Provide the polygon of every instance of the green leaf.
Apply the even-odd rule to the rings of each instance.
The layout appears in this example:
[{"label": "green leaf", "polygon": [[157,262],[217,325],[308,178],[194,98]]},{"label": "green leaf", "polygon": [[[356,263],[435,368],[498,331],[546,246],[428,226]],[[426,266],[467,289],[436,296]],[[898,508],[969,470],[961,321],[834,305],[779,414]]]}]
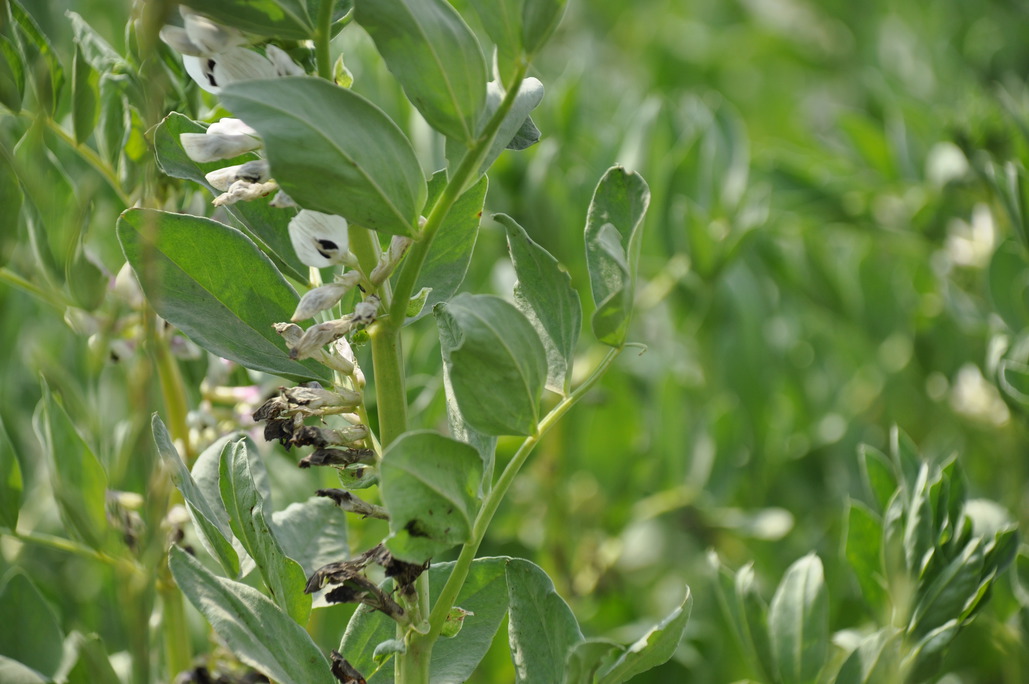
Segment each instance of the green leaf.
[{"label": "green leaf", "polygon": [[280,684],[330,684],[334,682],[328,661],[306,631],[259,591],[240,583],[215,576],[203,567],[199,562],[174,545],[170,551],[169,563],[174,579],[188,600],[203,614],[219,637],[241,661],[257,669]]},{"label": "green leaf", "polygon": [[605,684],[618,684],[665,663],[672,657],[682,638],[692,607],[692,594],[687,586],[683,603],[641,638],[627,648],[618,660],[598,678],[598,682]]},{"label": "green leaf", "polygon": [[21,569],[11,568],[0,583],[0,614],[6,617],[0,621],[0,654],[16,660],[50,678],[56,673],[60,662],[64,637],[59,624],[57,615],[50,603],[45,599],[33,581]]},{"label": "green leaf", "polygon": [[449,302],[437,306],[434,311],[439,329],[444,359],[457,403],[466,422],[476,430],[491,435],[517,434],[527,435],[536,433],[539,416],[539,403],[547,371],[545,350],[531,323],[511,304],[495,296],[461,294]]},{"label": "green leaf", "polygon": [[523,52],[522,41],[522,16],[524,0],[493,0],[484,2],[476,2],[472,4],[489,36],[496,43],[497,51],[495,61],[500,75],[504,83],[508,83]]},{"label": "green leaf", "polygon": [[512,559],[507,567],[507,580],[510,604],[509,613],[509,640],[516,673],[516,682],[561,682],[564,671],[566,658],[573,647],[584,639],[577,622],[565,601],[556,593],[552,581],[541,568],[526,560]]},{"label": "green leaf", "polygon": [[929,584],[919,586],[917,592],[907,632],[916,637],[923,637],[943,626],[950,620],[960,616],[962,612],[978,596],[984,561],[983,545],[981,538],[975,538],[965,546],[961,553],[950,561],[934,578]]},{"label": "green leaf", "polygon": [[82,56],[93,69],[100,73],[111,73],[119,75],[125,75],[130,78],[134,76],[134,71],[131,65],[94,29],[85,20],[81,15],[76,12],[69,10],[64,13],[70,21],[73,30],[75,43]]},{"label": "green leaf", "polygon": [[[474,559],[457,598],[457,605],[475,614],[466,617],[462,629],[455,637],[439,639],[434,645],[430,665],[430,680],[434,682],[463,682],[468,680],[489,649],[508,609],[508,594],[506,568],[511,559],[504,557]],[[362,606],[356,611],[347,627],[339,649],[358,670],[367,676],[378,664],[373,655],[377,646],[393,638],[396,632],[396,623],[380,612],[367,610]],[[429,570],[430,602],[434,602],[453,569],[454,563],[448,562],[433,565]],[[386,667],[369,680],[374,684],[385,684],[393,681],[392,667]]]},{"label": "green leaf", "polygon": [[402,86],[408,98],[433,128],[471,148],[477,133],[476,125],[484,105],[487,76],[486,64],[475,36],[456,10],[444,0],[356,0],[355,17],[371,36],[390,70]]},{"label": "green leaf", "polygon": [[929,465],[923,462],[917,477],[910,486],[910,498],[906,506],[906,511],[903,541],[905,564],[911,574],[916,577],[920,576],[924,568],[927,555],[934,547],[936,536],[934,528],[934,513],[929,494]]},{"label": "green leaf", "polygon": [[64,81],[64,72],[53,46],[34,19],[17,0],[11,0],[9,4],[13,20],[20,30],[23,52],[39,105],[42,109],[51,114],[55,113]]},{"label": "green leaf", "polygon": [[918,449],[912,439],[895,425],[892,425],[890,433],[890,457],[893,462],[895,470],[899,475],[900,482],[903,486],[907,495],[910,495],[923,465]]},{"label": "green leaf", "polygon": [[883,541],[883,531],[881,519],[861,502],[851,500],[848,507],[846,536],[845,541],[845,555],[862,591],[862,595],[867,605],[877,614],[886,608],[887,595],[884,586],[885,581],[881,564],[881,552]]},{"label": "green leaf", "polygon": [[884,510],[898,487],[897,475],[890,460],[885,454],[870,446],[864,444],[859,446],[858,452],[862,475],[866,485],[873,496],[880,510]]},{"label": "green leaf", "polygon": [[50,679],[37,671],[13,659],[0,655],[0,680],[6,684],[48,684]]},{"label": "green leaf", "polygon": [[[224,208],[241,223],[243,230],[273,261],[284,274],[302,282],[307,281],[308,267],[300,262],[296,255],[289,238],[288,225],[297,210],[269,207],[270,197],[244,202],[238,202]],[[200,183],[216,196],[219,192],[206,181],[205,174],[216,169],[239,164],[258,158],[255,153],[248,153],[234,159],[204,163],[198,163],[189,158],[181,144],[180,135],[184,133],[202,133],[207,130],[204,126],[176,112],[171,112],[154,130],[152,136],[158,166],[167,175]]]},{"label": "green leaf", "polygon": [[570,277],[547,251],[532,240],[521,226],[505,214],[497,214],[493,218],[507,229],[509,250],[518,279],[514,291],[516,305],[533,325],[546,351],[548,369],[547,388],[566,395],[570,386],[575,345],[581,328],[582,316],[578,294],[572,286]]},{"label": "green leaf", "polygon": [[[422,312],[427,314],[437,304],[447,301],[455,294],[465,278],[478,236],[484,202],[488,186],[488,179],[484,176],[457,199],[438,230],[431,244],[416,285],[417,289],[432,288]],[[427,213],[446,184],[446,170],[434,174],[429,182],[425,213]],[[418,315],[410,318],[409,322],[422,317]]]},{"label": "green leaf", "polygon": [[221,99],[224,105],[258,131],[264,141],[273,176],[292,199],[304,208],[342,216],[354,224],[385,233],[411,235],[426,195],[425,181],[411,144],[394,122],[372,103],[350,90],[338,87],[324,80],[303,76],[233,83],[222,90]]},{"label": "green leaf", "polygon": [[886,627],[864,638],[856,649],[847,657],[836,676],[835,684],[902,684],[900,662],[901,632],[895,628]]},{"label": "green leaf", "polygon": [[311,18],[308,14],[305,3],[300,0],[220,0],[214,3],[207,0],[181,0],[183,4],[223,25],[239,29],[243,32],[282,39],[299,40],[311,38],[314,30]]},{"label": "green leaf", "polygon": [[566,659],[564,679],[565,684],[593,684],[599,672],[606,671],[625,650],[623,646],[612,641],[601,639],[587,639],[578,643],[571,648]]},{"label": "green leaf", "polygon": [[0,35],[0,103],[16,114],[20,113],[25,84],[25,67],[21,55],[16,46],[7,36]]},{"label": "green leaf", "polygon": [[769,608],[769,629],[774,653],[784,681],[798,684],[815,681],[827,658],[829,641],[828,600],[821,561],[815,554],[809,554],[791,565],[776,591]]},{"label": "green leaf", "polygon": [[[511,108],[501,124],[485,157],[479,167],[478,174],[471,176],[470,184],[486,173],[503,151],[508,148],[522,130],[531,113],[542,101],[544,94],[544,87],[540,81],[531,77],[523,80]],[[495,81],[487,83],[486,96],[486,103],[479,122],[479,131],[483,128],[499,107],[505,95],[505,89]],[[455,170],[467,151],[467,147],[452,139],[446,141],[446,157],[450,168]]]},{"label": "green leaf", "polygon": [[[443,369],[443,383],[449,428],[451,436],[458,441],[471,445],[478,452],[483,463],[483,475],[480,489],[485,493],[492,487],[497,440],[496,436],[483,433],[470,426],[465,419],[455,396],[448,365],[444,362]],[[444,347],[443,356],[445,361],[447,352]]]},{"label": "green leaf", "polygon": [[[273,261],[283,274],[302,282],[307,282],[309,268],[297,258],[289,236],[288,225],[296,210],[269,206],[272,196],[229,205],[224,208],[242,225],[243,232],[255,242]],[[221,193],[207,182],[205,174],[216,169],[239,164],[258,158],[255,153],[248,153],[233,159],[204,163],[198,163],[189,158],[181,144],[180,135],[184,133],[203,133],[207,128],[176,112],[172,112],[153,130],[152,137],[158,167],[167,175],[199,183],[215,196]]]},{"label": "green leaf", "polygon": [[0,525],[11,530],[16,530],[22,500],[23,484],[21,469],[15,450],[6,430],[2,417],[0,417]]},{"label": "green leaf", "polygon": [[[113,668],[102,639],[96,634],[85,635],[78,632],[71,632],[65,641],[65,658],[67,662],[69,652],[74,659],[74,663],[69,667],[66,678],[67,684],[121,684],[121,681]],[[64,681],[64,678],[59,676],[57,681]]]},{"label": "green leaf", "polygon": [[585,234],[587,264],[590,274],[592,295],[596,306],[592,319],[592,327],[597,340],[618,348],[625,343],[633,303],[641,234],[639,229],[650,199],[650,192],[645,181],[637,174],[616,166],[608,170],[596,188],[588,213]]},{"label": "green leaf", "polygon": [[346,559],[349,555],[346,518],[331,500],[323,497],[315,497],[306,501],[291,504],[281,511],[272,514],[271,525],[285,555],[299,563],[307,577],[317,569],[329,563]]},{"label": "green leaf", "polygon": [[245,441],[241,439],[225,449],[222,453],[219,483],[223,502],[228,512],[230,526],[234,534],[255,562],[264,582],[276,603],[301,625],[305,625],[311,611],[312,597],[304,591],[307,578],[303,568],[294,560],[285,555],[264,513],[264,503],[252,476]]},{"label": "green leaf", "polygon": [[239,559],[231,544],[232,535],[229,529],[227,512],[219,505],[216,509],[215,502],[205,497],[172,443],[166,427],[156,413],[152,416],[152,431],[159,455],[170,473],[173,482],[182,494],[190,517],[195,527],[200,542],[230,576],[237,577],[240,571]]},{"label": "green leaf", "polygon": [[42,229],[36,240],[53,260],[52,266],[57,276],[63,276],[67,263],[73,256],[81,240],[80,229],[83,217],[83,209],[78,196],[78,191],[59,159],[50,149],[42,118],[39,118],[17,144],[14,151],[15,159],[14,167],[26,197],[34,208]]},{"label": "green leaf", "polygon": [[52,394],[44,378],[41,383],[42,397],[33,416],[33,427],[47,460],[51,486],[58,510],[68,530],[91,547],[98,549],[103,546],[109,528],[106,516],[106,499],[107,475],[93,451],[79,433],[75,425],[63,406]]},{"label": "green leaf", "polygon": [[522,20],[522,43],[527,53],[531,56],[536,54],[548,41],[559,24],[565,10],[567,0],[524,0],[524,4]]},{"label": "green leaf", "polygon": [[207,350],[250,368],[301,381],[316,379],[328,381],[328,370],[313,362],[297,362],[289,358],[284,343],[272,327],[274,323],[288,321],[299,299],[295,291],[250,239],[229,226],[204,218],[151,210],[134,209],[124,212],[118,222],[118,234],[124,252],[155,311]]},{"label": "green leaf", "polygon": [[1029,326],[1029,261],[1026,257],[1024,246],[1014,239],[1008,239],[998,246],[991,258],[987,271],[989,294],[995,311],[1012,331],[1019,332]]},{"label": "green leaf", "polygon": [[768,606],[757,590],[754,571],[751,563],[740,568],[735,577],[735,598],[737,602],[744,642],[749,648],[756,664],[770,682],[782,682],[772,647],[768,623]]},{"label": "green leaf", "polygon": [[390,536],[386,544],[392,554],[404,562],[421,564],[455,545],[468,541],[478,504],[478,492],[482,474],[482,461],[474,448],[434,432],[420,431],[404,434],[387,448],[381,464],[381,485],[383,502],[390,515]]}]

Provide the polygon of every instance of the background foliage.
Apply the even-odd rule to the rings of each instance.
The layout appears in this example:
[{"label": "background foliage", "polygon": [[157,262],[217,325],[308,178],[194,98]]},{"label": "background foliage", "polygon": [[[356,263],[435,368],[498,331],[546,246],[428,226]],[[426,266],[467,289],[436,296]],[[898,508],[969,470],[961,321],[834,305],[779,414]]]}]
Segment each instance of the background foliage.
[{"label": "background foliage", "polygon": [[[486,214],[507,213],[565,265],[587,302],[583,215],[596,180],[613,160],[642,173],[653,193],[642,244],[641,279],[631,337],[649,346],[645,355],[625,354],[600,388],[545,439],[500,513],[480,553],[529,557],[546,570],[588,634],[627,643],[680,602],[684,582],[694,588],[693,616],[673,660],[638,681],[727,681],[764,675],[741,651],[719,600],[709,548],[732,570],[752,563],[758,593],[768,602],[787,569],[813,551],[825,567],[829,623],[841,640],[879,619],[862,601],[860,581],[845,550],[849,498],[877,505],[860,467],[859,444],[890,452],[891,426],[897,425],[937,464],[956,452],[971,499],[990,499],[1022,528],[1029,520],[1025,410],[1029,400],[1026,196],[1029,48],[1020,35],[1026,10],[1008,2],[803,2],[799,0],[642,0],[638,2],[575,2],[536,67],[548,93],[533,117],[544,136],[537,147],[501,159],[491,172]],[[34,121],[32,113],[46,107],[56,71],[26,75],[41,82],[20,115],[0,114],[3,278],[0,285],[0,358],[5,359],[0,406],[4,476],[13,483],[12,454],[23,482],[17,534],[0,539],[3,600],[29,595],[16,615],[33,615],[51,647],[37,661],[54,675],[61,636],[75,630],[103,638],[80,647],[136,654],[155,648],[145,629],[161,585],[135,585],[116,561],[60,548],[49,533],[93,543],[110,529],[74,483],[146,495],[129,507],[147,527],[118,524],[157,569],[165,540],[160,528],[170,486],[151,445],[149,414],[163,409],[155,375],[167,359],[134,343],[145,321],[113,280],[123,261],[113,228],[132,188],[145,187],[169,209],[204,213],[207,198],[156,172],[145,135],[167,104],[199,116],[198,96],[152,68],[146,81],[115,65],[94,92],[115,100],[87,145],[102,161],[83,158],[68,86],[53,104],[64,133]],[[1021,682],[1029,675],[1027,595],[1012,572],[995,584],[990,603],[948,648],[943,667],[963,682]],[[70,83],[77,83],[76,62],[117,58],[74,41],[77,11],[122,55],[127,6],[85,1],[27,3]],[[189,424],[198,437],[213,438],[234,407],[212,389],[245,380],[176,337],[172,346],[191,394]],[[339,41],[358,91],[376,99],[398,121],[408,122],[422,158],[438,155],[361,32],[346,32]],[[443,424],[436,331],[423,320],[407,334],[414,426]],[[508,293],[513,278],[503,225],[486,220],[465,289]],[[264,455],[279,509],[307,497],[312,477],[272,450]],[[346,608],[314,612],[315,642],[333,643],[347,622]],[[514,675],[505,649],[494,648],[476,674],[477,681],[505,681]],[[374,520],[349,530],[354,547],[384,531]],[[79,518],[58,517],[53,500],[81,496]],[[36,435],[43,420],[62,433],[55,453]],[[32,168],[34,182],[12,192],[11,171]],[[14,487],[6,488],[0,522],[10,528]],[[187,612],[200,648],[207,637],[197,616]],[[1029,580],[1025,548],[1013,567]],[[515,444],[501,440],[500,460]]]}]

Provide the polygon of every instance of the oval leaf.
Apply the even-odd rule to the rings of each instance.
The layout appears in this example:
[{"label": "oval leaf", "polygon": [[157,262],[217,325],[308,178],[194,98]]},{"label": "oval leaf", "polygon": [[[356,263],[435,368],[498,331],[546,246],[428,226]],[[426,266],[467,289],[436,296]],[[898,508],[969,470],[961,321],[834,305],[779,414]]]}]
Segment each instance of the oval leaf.
[{"label": "oval leaf", "polygon": [[783,680],[798,683],[815,682],[828,654],[829,636],[828,611],[828,596],[825,585],[822,564],[817,555],[809,554],[791,565],[776,591],[769,608],[768,618],[773,650]]},{"label": "oval leaf", "polygon": [[639,230],[650,199],[649,188],[641,176],[617,166],[608,170],[596,188],[588,213],[585,234],[587,264],[590,275],[592,293],[596,308],[591,321],[594,333],[598,340],[611,346],[620,347],[625,342],[633,301],[641,235]]},{"label": "oval leaf", "polygon": [[484,105],[487,76],[486,64],[476,38],[458,12],[444,0],[360,0],[355,3],[355,17],[371,36],[390,70],[401,84],[408,98],[431,126],[447,136],[471,146],[475,138],[477,122]]},{"label": "oval leaf", "polygon": [[29,577],[20,570],[12,569],[6,575],[0,591],[0,614],[7,617],[0,622],[0,653],[11,657],[49,677],[56,673],[60,664],[61,645],[64,638],[55,611]]},{"label": "oval leaf", "polygon": [[597,681],[601,684],[617,684],[624,682],[641,673],[663,664],[671,658],[679,644],[690,616],[693,601],[691,592],[687,586],[683,602],[659,623],[638,640],[627,648],[621,656]]},{"label": "oval leaf", "polygon": [[47,382],[42,380],[42,397],[33,417],[33,428],[43,448],[49,470],[50,482],[60,515],[66,526],[72,534],[94,548],[102,548],[109,529],[106,513],[107,474],[92,449],[81,436],[71,418],[59,400],[53,396]]},{"label": "oval leaf", "polygon": [[174,447],[166,427],[156,413],[152,418],[152,432],[159,455],[169,472],[173,482],[181,493],[201,544],[212,556],[218,560],[224,570],[232,577],[238,576],[240,571],[239,559],[232,545],[232,535],[227,522],[228,517],[224,508],[206,497]]},{"label": "oval leaf", "polygon": [[0,525],[12,530],[16,529],[22,500],[23,484],[21,469],[14,447],[7,433],[2,417],[0,417]]},{"label": "oval leaf", "polygon": [[547,251],[530,239],[524,229],[508,216],[500,214],[493,216],[507,231],[509,250],[518,280],[514,288],[515,304],[531,322],[539,335],[546,351],[548,369],[547,388],[566,395],[570,384],[574,351],[581,327],[582,313],[578,294],[572,286],[570,277]]},{"label": "oval leaf", "polygon": [[207,0],[182,0],[182,4],[188,6],[225,26],[233,27],[249,33],[278,38],[299,40],[312,37],[313,25],[302,0],[221,0],[214,2]]},{"label": "oval leaf", "polygon": [[285,555],[270,526],[264,511],[264,502],[251,473],[249,456],[245,440],[241,439],[222,452],[219,483],[222,500],[228,512],[229,524],[234,534],[254,561],[269,591],[277,604],[301,625],[306,624],[311,611],[312,597],[304,591],[307,579],[303,568],[295,561]]},{"label": "oval leaf", "polygon": [[[308,269],[297,257],[290,240],[288,228],[289,221],[297,213],[295,209],[269,207],[270,197],[226,205],[225,209],[241,223],[245,232],[276,264],[283,273],[299,281],[307,281]],[[220,193],[207,182],[205,174],[217,169],[244,163],[259,158],[252,152],[233,159],[199,164],[188,157],[179,139],[182,133],[205,133],[206,127],[176,112],[172,112],[153,130],[153,145],[158,166],[167,175],[201,184],[216,196]]]},{"label": "oval leaf", "polygon": [[543,47],[550,38],[560,22],[567,4],[567,0],[524,0],[522,20],[522,43],[527,53],[534,55]]},{"label": "oval leaf", "polygon": [[517,434],[528,435],[536,432],[539,415],[539,402],[547,373],[546,351],[530,321],[511,304],[495,296],[462,294],[447,303],[436,306],[435,311],[445,363],[454,394],[464,420],[475,430],[491,435]]},{"label": "oval leaf", "polygon": [[284,344],[272,327],[275,322],[289,321],[299,297],[270,261],[249,238],[233,228],[205,218],[134,208],[124,213],[118,221],[118,234],[126,257],[132,266],[147,297],[157,313],[208,351],[251,368],[300,381],[330,379],[327,370],[313,362],[297,362],[289,358]]},{"label": "oval leaf", "polygon": [[477,494],[482,475],[482,461],[475,448],[433,432],[409,432],[391,444],[384,454],[381,467],[381,485],[384,504],[390,515],[391,536],[386,543],[392,555],[406,562],[420,564],[457,544],[468,540],[478,504]]},{"label": "oval leaf", "polygon": [[512,559],[507,568],[507,578],[510,604],[509,623],[509,641],[515,666],[517,682],[562,682],[566,659],[571,649],[584,640],[578,624],[568,605],[557,593],[551,580],[541,568],[526,560]]},{"label": "oval leaf", "polygon": [[215,576],[185,552],[174,545],[170,551],[169,564],[176,583],[190,602],[205,616],[217,634],[240,660],[282,684],[329,684],[335,681],[330,672],[330,665],[318,647],[301,627],[259,591],[243,584]]},{"label": "oval leaf", "polygon": [[356,93],[320,79],[300,77],[232,83],[221,92],[222,103],[259,132],[264,141],[273,176],[292,199],[304,208],[342,216],[354,224],[390,234],[411,234],[426,197],[425,181],[411,144],[392,120],[373,104]]}]

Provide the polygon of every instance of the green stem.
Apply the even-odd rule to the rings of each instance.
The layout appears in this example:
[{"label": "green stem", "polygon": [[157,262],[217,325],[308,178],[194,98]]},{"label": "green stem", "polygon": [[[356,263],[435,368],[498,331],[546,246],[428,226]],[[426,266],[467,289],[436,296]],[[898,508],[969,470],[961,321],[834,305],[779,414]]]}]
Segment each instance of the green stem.
[{"label": "green stem", "polygon": [[595,384],[603,375],[621,352],[621,348],[612,348],[604,357],[586,380],[549,412],[539,423],[537,433],[525,439],[488,494],[473,523],[472,538],[463,546],[459,557],[430,614],[430,624],[428,633],[418,638],[427,642],[429,652],[437,638],[466,578],[476,554],[495,513],[521,468],[534,448],[542,438]]},{"label": "green stem", "polygon": [[48,117],[46,121],[48,128],[73,150],[98,173],[102,176],[124,206],[128,207],[133,204],[131,197],[123,190],[114,169],[101,158],[96,152],[86,145],[78,143],[73,136],[66,131],[55,121]]},{"label": "green stem", "polygon": [[332,14],[335,2],[324,0],[321,4],[314,37],[318,77],[332,81],[332,69],[330,51],[332,19]]},{"label": "green stem", "polygon": [[173,681],[180,673],[189,671],[192,666],[192,653],[182,594],[171,575],[167,563],[162,563],[157,585],[158,593],[161,600],[163,621],[161,627],[164,639],[164,652],[168,681]]},{"label": "green stem", "polygon": [[[430,212],[417,240],[411,247],[402,264],[389,313],[389,326],[399,332],[406,318],[406,310],[433,239],[453,206],[464,190],[466,185],[478,171],[504,119],[514,103],[520,87],[516,86],[509,89],[501,103],[478,139],[465,155]],[[520,86],[528,64],[523,62],[512,81]]]},{"label": "green stem", "polygon": [[60,310],[62,310],[69,305],[55,293],[48,292],[5,267],[0,267],[0,282],[5,282],[41,299],[43,301]]},{"label": "green stem", "polygon": [[82,544],[65,538],[47,534],[31,532],[25,533],[7,529],[1,529],[0,534],[8,535],[22,542],[48,547],[117,567],[123,565],[126,561],[113,557]]},{"label": "green stem", "polygon": [[150,342],[166,412],[167,424],[172,438],[181,442],[187,464],[191,464],[195,454],[189,439],[189,431],[187,419],[188,411],[188,402],[180,367],[171,352],[168,337],[156,328],[155,321],[156,317],[147,309],[143,314],[147,321],[146,330],[146,338]]}]

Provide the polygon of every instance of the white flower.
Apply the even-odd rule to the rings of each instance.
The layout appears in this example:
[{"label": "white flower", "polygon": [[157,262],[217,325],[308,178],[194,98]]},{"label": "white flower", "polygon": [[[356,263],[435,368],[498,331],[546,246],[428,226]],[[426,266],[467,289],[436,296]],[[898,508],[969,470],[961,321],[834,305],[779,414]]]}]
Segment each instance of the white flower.
[{"label": "white flower", "polygon": [[356,260],[349,251],[347,221],[342,217],[309,210],[301,210],[289,223],[290,239],[300,261],[306,265],[321,268],[339,264],[356,265]]},{"label": "white flower", "polygon": [[182,8],[184,27],[166,26],[161,29],[160,36],[165,43],[183,55],[183,64],[188,74],[203,89],[212,93],[220,92],[221,87],[233,82],[290,75],[305,75],[304,70],[298,65],[280,48],[269,44],[265,49],[266,56],[245,47],[250,41],[244,34],[235,29],[222,26],[203,16]]},{"label": "white flower", "polygon": [[206,174],[205,178],[210,185],[220,191],[227,191],[232,184],[238,181],[245,181],[249,183],[263,183],[269,179],[269,169],[267,160],[260,159],[250,161],[243,164],[220,168]]},{"label": "white flower", "polygon": [[246,180],[237,180],[228,187],[227,191],[215,198],[211,203],[215,206],[231,205],[241,201],[248,201],[264,197],[277,190],[279,186],[273,181],[258,183],[253,183]]},{"label": "white flower", "polygon": [[223,119],[211,125],[205,133],[180,133],[180,141],[184,150],[193,161],[200,163],[232,158],[261,147],[262,143],[256,132],[238,119]]}]

